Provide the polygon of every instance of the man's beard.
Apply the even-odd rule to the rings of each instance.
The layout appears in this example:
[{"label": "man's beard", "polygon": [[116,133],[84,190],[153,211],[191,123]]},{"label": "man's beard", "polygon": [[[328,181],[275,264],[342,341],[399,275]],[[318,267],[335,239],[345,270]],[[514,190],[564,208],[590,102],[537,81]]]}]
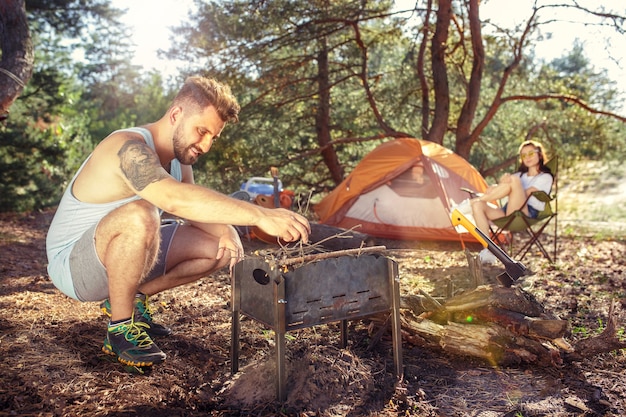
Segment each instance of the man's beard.
[{"label": "man's beard", "polygon": [[197,160],[196,154],[192,150],[193,146],[189,146],[185,147],[183,144],[183,136],[181,126],[178,126],[174,132],[173,139],[174,154],[176,159],[183,165],[190,165],[194,164]]}]

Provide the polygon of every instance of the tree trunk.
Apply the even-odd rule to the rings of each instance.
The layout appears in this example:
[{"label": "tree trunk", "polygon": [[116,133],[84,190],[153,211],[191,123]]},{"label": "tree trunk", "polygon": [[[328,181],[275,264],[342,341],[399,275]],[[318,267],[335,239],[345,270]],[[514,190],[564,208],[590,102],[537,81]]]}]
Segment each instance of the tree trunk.
[{"label": "tree trunk", "polygon": [[443,144],[443,139],[448,127],[448,121],[450,109],[449,100],[449,88],[445,56],[447,49],[447,42],[450,23],[452,16],[452,9],[451,0],[438,0],[438,6],[436,26],[431,48],[432,52],[432,61],[433,83],[435,98],[435,107],[432,127],[431,128],[426,139],[439,144]]},{"label": "tree trunk", "polygon": [[1,0],[0,5],[0,49],[1,53],[0,68],[0,118],[5,118],[11,105],[21,93],[25,85],[31,77],[34,63],[33,47],[27,22],[24,0]]},{"label": "tree trunk", "polygon": [[429,126],[430,116],[430,91],[425,70],[425,57],[427,42],[431,28],[429,23],[432,10],[432,0],[428,0],[426,10],[422,32],[422,40],[420,43],[416,66],[417,77],[419,81],[421,90],[421,121],[420,138],[427,138],[430,130]]},{"label": "tree trunk", "polygon": [[456,140],[455,152],[465,159],[469,159],[471,148],[477,137],[472,137],[471,132],[476,113],[476,111],[480,98],[481,87],[485,56],[484,47],[482,42],[481,23],[479,15],[479,0],[469,0],[469,18],[473,58],[472,69],[468,85],[468,92],[457,123]]},{"label": "tree trunk", "polygon": [[343,179],[343,169],[339,161],[336,153],[334,147],[329,145],[331,141],[330,128],[330,90],[329,73],[328,52],[325,40],[321,40],[321,49],[317,56],[318,72],[318,94],[319,98],[316,116],[316,129],[318,142],[322,150],[322,156],[334,182],[338,185]]}]

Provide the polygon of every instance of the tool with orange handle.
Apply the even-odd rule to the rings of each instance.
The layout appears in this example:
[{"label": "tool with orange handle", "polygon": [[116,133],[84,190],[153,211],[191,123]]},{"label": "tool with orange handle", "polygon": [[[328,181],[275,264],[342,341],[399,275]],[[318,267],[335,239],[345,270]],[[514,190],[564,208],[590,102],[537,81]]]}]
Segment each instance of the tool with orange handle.
[{"label": "tool with orange handle", "polygon": [[451,220],[454,227],[461,225],[498,259],[505,265],[505,271],[497,277],[498,281],[505,287],[509,287],[518,279],[523,276],[530,274],[530,271],[520,262],[514,260],[478,228],[463,215],[459,210],[455,209],[451,214]]}]

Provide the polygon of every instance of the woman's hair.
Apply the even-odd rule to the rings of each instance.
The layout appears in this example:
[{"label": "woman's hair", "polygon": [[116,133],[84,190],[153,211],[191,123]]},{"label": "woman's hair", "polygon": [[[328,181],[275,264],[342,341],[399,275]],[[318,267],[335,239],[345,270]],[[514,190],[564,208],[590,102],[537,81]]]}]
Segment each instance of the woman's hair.
[{"label": "woman's hair", "polygon": [[[539,159],[539,171],[548,173],[552,174],[550,169],[544,164],[547,160],[546,155],[544,148],[542,144],[536,141],[532,140],[527,140],[520,145],[518,149],[518,155],[521,155],[522,150],[524,147],[533,146],[538,153]],[[528,172],[528,168],[523,162],[523,160],[521,160],[517,171],[523,173]]]},{"label": "woman's hair", "polygon": [[219,82],[214,79],[197,76],[193,76],[187,78],[184,84],[174,99],[172,105],[177,105],[193,112],[199,112],[210,106],[214,106],[220,118],[225,122],[230,122],[234,123],[238,121],[238,115],[240,107],[236,99],[228,86]]}]

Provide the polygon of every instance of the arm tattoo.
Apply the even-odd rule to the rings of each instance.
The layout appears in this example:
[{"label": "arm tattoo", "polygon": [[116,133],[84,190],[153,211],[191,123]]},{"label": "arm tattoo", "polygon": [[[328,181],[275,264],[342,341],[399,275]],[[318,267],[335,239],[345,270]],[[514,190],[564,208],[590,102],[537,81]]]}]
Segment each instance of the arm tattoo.
[{"label": "arm tattoo", "polygon": [[140,140],[128,140],[121,148],[118,153],[120,161],[120,167],[123,173],[137,191],[141,191],[150,184],[161,180],[168,177],[161,165],[156,155],[149,146]]}]

